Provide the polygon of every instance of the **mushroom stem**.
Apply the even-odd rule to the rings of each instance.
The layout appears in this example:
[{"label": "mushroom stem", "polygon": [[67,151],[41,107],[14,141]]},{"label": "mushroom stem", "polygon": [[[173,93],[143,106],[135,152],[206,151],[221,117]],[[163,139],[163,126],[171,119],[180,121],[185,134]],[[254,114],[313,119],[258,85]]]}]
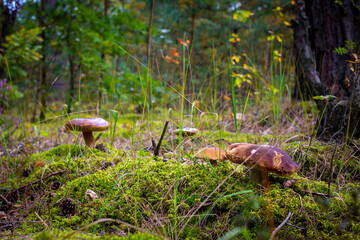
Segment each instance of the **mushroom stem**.
[{"label": "mushroom stem", "polygon": [[270,194],[270,184],[268,176],[269,174],[268,170],[264,168],[263,168],[259,171],[261,171],[261,178],[262,184],[264,188],[266,200],[266,208],[268,220],[269,227],[269,231],[272,232],[273,232],[275,228],[275,224],[273,215],[272,202]]},{"label": "mushroom stem", "polygon": [[263,168],[259,171],[261,171],[261,178],[262,184],[264,188],[265,192],[269,192],[270,190],[270,185],[268,175],[269,174],[267,169]]},{"label": "mushroom stem", "polygon": [[275,228],[275,224],[273,214],[272,203],[270,193],[270,191],[269,172],[266,168],[262,168],[254,167],[253,166],[251,174],[251,178],[256,182],[261,183],[264,189],[264,194],[266,201],[266,212],[268,220],[269,230],[271,232],[273,232]]},{"label": "mushroom stem", "polygon": [[83,132],[83,137],[85,141],[85,143],[88,147],[92,147],[95,142],[92,132]]}]

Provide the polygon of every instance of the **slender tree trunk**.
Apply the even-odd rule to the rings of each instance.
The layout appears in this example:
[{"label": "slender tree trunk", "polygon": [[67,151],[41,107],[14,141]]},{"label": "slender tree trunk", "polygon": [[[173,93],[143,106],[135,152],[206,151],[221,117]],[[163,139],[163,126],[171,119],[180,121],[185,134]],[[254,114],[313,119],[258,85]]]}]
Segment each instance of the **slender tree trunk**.
[{"label": "slender tree trunk", "polygon": [[[2,45],[6,42],[5,41],[6,36],[10,34],[13,26],[16,20],[17,13],[20,7],[20,3],[17,1],[7,1],[7,5],[6,3],[5,5],[3,0],[0,0],[0,54],[4,55],[6,50],[4,46]],[[7,74],[6,71],[6,67],[1,67],[0,70],[0,79],[5,78]],[[9,7],[8,6],[10,5],[15,5],[16,7],[10,11]]]},{"label": "slender tree trunk", "polygon": [[[101,73],[99,78],[98,79],[98,97],[97,106],[96,111],[97,109],[97,115],[101,114],[100,113],[102,97],[102,81],[104,77],[104,73]],[[107,17],[109,5],[109,0],[104,0],[104,9],[103,14],[106,20]],[[101,58],[102,62],[103,62],[105,58],[105,55],[102,51],[101,56]]]},{"label": "slender tree trunk", "polygon": [[343,0],[341,5],[331,1],[314,0],[310,1],[296,0],[296,18],[292,22],[292,26],[294,33],[294,44],[296,60],[296,71],[298,75],[297,87],[295,96],[305,99],[316,96],[334,95],[337,99],[331,98],[320,100],[315,100],[320,113],[318,124],[319,128],[318,136],[326,137],[328,140],[342,138],[349,136],[360,137],[360,89],[359,78],[351,70],[346,60],[351,58],[351,53],[359,53],[358,48],[349,49],[349,54],[341,55],[336,53],[335,48],[340,47],[346,47],[346,41],[350,41],[356,43],[359,41],[359,10],[354,6],[360,4],[360,1]]},{"label": "slender tree trunk", "polygon": [[[72,107],[73,101],[75,97],[75,75],[76,77],[75,69],[75,57],[71,50],[68,54],[69,68],[69,94],[66,101],[67,106],[66,113],[70,114],[72,111]],[[71,29],[73,17],[72,16],[72,11],[70,11],[70,17],[66,33],[66,43],[68,48],[70,49],[72,48],[72,44],[70,39],[71,37]]]},{"label": "slender tree trunk", "polygon": [[75,66],[73,56],[70,54],[68,54],[69,68],[70,75],[69,78],[69,94],[67,103],[68,109],[67,107],[67,112],[69,115],[72,111],[72,106],[73,100],[75,96]]},{"label": "slender tree trunk", "polygon": [[151,31],[153,19],[154,1],[155,0],[151,0],[150,5],[150,13],[149,20],[148,31],[147,42],[146,40],[147,46],[147,65],[148,69],[150,69],[151,63]]},{"label": "slender tree trunk", "polygon": [[45,90],[47,82],[46,77],[47,79],[46,57],[46,41],[45,16],[45,12],[46,0],[41,0],[41,9],[40,16],[38,17],[39,25],[40,29],[41,27],[42,47],[42,56],[40,62],[40,74],[38,82],[38,88],[36,96],[36,100],[40,102],[35,102],[35,106],[32,118],[32,121],[36,121],[36,119],[37,105],[40,104],[40,109],[39,120],[42,121],[45,119],[46,99],[46,94]]},{"label": "slender tree trunk", "polygon": [[148,96],[148,111],[150,111],[152,103],[152,89],[151,82],[149,82],[149,80],[151,81],[151,39],[151,32],[153,20],[154,1],[155,0],[151,0],[150,3],[150,12],[148,30],[148,34],[146,43],[147,43],[147,70],[148,75],[147,80],[148,78],[147,86],[148,84],[147,88],[149,93]]},{"label": "slender tree trunk", "polygon": [[194,39],[196,23],[196,0],[194,0],[192,1],[192,5],[191,12],[192,10],[191,17],[191,22],[190,41],[190,52],[191,54],[189,58],[190,58],[190,62],[188,72],[187,89],[188,87],[187,91],[189,94],[188,98],[190,102],[189,104],[191,104],[192,100],[191,85],[192,87],[192,63],[193,53],[194,47],[193,49],[194,43]]}]

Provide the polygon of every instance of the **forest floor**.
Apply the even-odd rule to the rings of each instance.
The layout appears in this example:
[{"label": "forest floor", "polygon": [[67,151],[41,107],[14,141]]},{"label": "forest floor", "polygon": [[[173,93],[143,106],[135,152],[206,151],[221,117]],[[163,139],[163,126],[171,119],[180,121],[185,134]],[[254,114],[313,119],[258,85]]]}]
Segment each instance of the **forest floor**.
[{"label": "forest floor", "polygon": [[[183,127],[195,127],[200,130],[195,136],[179,138],[174,132],[180,119],[168,118],[167,113],[157,112],[150,119],[143,115],[123,115],[115,120],[111,115],[104,116],[112,125],[111,129],[103,133],[97,142],[99,148],[88,148],[82,142],[82,134],[66,131],[64,127],[67,117],[53,119],[39,124],[24,124],[2,141],[0,169],[0,238],[39,239],[218,239],[269,239],[275,228],[275,239],[357,239],[360,234],[360,189],[359,178],[360,140],[338,144],[311,138],[314,121],[303,117],[296,123],[285,118],[279,121],[281,127],[269,127],[272,118],[260,117],[256,114],[245,115],[237,133],[235,129],[234,118],[230,115],[205,114],[200,116],[186,116],[183,121]],[[206,160],[200,160],[193,157],[201,148],[212,146],[224,149],[231,143],[242,142],[274,145],[286,151],[299,166],[298,172],[286,177],[270,174],[270,192],[265,191],[261,184],[252,179],[251,168],[226,161],[219,161],[215,166]],[[158,142],[165,122],[164,118],[170,120],[158,157],[154,159],[151,138]],[[291,109],[292,119],[302,116],[301,110]]]}]

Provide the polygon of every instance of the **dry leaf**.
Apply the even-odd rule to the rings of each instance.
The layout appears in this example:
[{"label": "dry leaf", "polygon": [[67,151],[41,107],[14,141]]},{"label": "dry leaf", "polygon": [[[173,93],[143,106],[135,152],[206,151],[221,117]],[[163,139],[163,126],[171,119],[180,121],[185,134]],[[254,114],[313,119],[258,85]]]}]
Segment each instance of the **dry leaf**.
[{"label": "dry leaf", "polygon": [[170,63],[171,62],[176,63],[174,64],[179,64],[180,62],[179,61],[172,58],[168,56],[165,56],[165,60]]},{"label": "dry leaf", "polygon": [[185,42],[181,39],[179,38],[177,39],[180,44],[182,44],[182,45],[187,47],[190,43],[189,39],[188,41],[187,39]]},{"label": "dry leaf", "polygon": [[96,200],[98,197],[98,195],[93,191],[89,189],[87,189],[85,193],[85,197],[87,195],[89,195],[92,200]]},{"label": "dry leaf", "polygon": [[172,56],[176,57],[180,57],[179,53],[176,51],[176,48],[173,48],[170,53]]},{"label": "dry leaf", "polygon": [[44,166],[45,164],[45,160],[40,160],[42,161],[39,161],[34,164],[34,168],[39,168]]}]

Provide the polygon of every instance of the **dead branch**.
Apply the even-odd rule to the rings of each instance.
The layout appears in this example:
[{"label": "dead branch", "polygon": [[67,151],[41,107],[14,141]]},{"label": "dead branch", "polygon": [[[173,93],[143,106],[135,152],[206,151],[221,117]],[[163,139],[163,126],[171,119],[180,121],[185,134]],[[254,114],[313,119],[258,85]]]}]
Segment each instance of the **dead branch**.
[{"label": "dead branch", "polygon": [[3,199],[3,200],[7,205],[12,206],[17,206],[15,205],[9,201],[1,194],[0,193],[0,198]]},{"label": "dead branch", "polygon": [[275,236],[278,230],[280,230],[281,226],[282,228],[290,218],[292,215],[292,214],[290,211],[287,216],[283,222],[273,231],[269,239],[270,240],[272,240]]}]

